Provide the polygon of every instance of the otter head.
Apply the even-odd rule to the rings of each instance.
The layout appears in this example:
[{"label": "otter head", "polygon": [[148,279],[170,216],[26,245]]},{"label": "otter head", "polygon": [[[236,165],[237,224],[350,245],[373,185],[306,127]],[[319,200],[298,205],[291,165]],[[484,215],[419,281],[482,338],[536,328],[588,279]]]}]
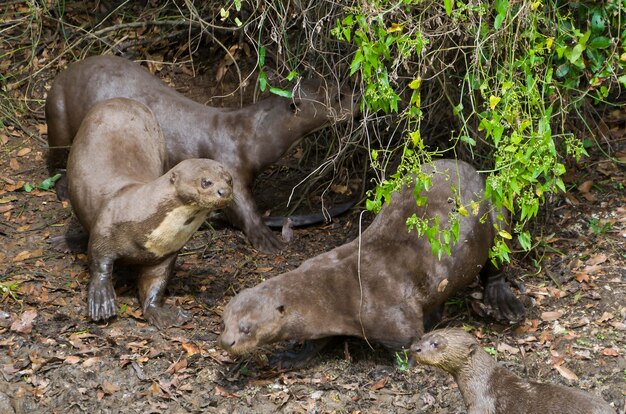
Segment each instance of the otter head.
[{"label": "otter head", "polygon": [[298,131],[301,135],[305,135],[332,123],[354,118],[359,112],[359,103],[360,95],[346,86],[339,88],[335,84],[321,80],[305,80],[293,90],[293,97],[285,102],[291,114],[290,118],[285,120],[284,127],[289,130]]},{"label": "otter head", "polygon": [[280,288],[274,288],[264,282],[255,287],[243,290],[228,303],[223,312],[223,331],[218,340],[219,346],[231,353],[237,355],[245,354],[262,345],[282,340],[282,334],[287,326],[289,319],[288,309],[280,299],[281,295]]},{"label": "otter head", "polygon": [[175,187],[177,195],[184,204],[195,206],[204,209],[209,209],[213,210],[226,207],[233,199],[232,177],[224,167],[218,162],[208,159],[189,159],[181,162],[169,171],[170,183]]},{"label": "otter head", "polygon": [[454,374],[470,361],[471,356],[480,346],[473,337],[468,333],[460,329],[452,328],[454,329],[442,329],[433,331],[425,335],[420,339],[412,344],[410,348],[413,357],[416,362],[437,367],[449,373]]}]

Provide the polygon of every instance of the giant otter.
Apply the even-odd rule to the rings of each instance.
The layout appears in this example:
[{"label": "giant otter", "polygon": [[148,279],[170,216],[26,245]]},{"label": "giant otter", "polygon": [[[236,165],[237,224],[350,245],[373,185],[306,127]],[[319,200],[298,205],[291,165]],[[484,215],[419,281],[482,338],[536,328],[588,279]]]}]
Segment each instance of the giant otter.
[{"label": "giant otter", "polygon": [[[437,310],[448,298],[473,281],[487,262],[496,231],[496,213],[491,205],[483,199],[484,181],[474,168],[462,161],[440,160],[423,167],[423,171],[433,173],[431,190],[422,193],[428,200],[425,206],[417,207],[412,188],[407,188],[393,195],[390,204],[385,206],[360,238],[308,260],[296,269],[267,280],[252,288],[243,290],[230,301],[223,311],[224,328],[218,343],[225,349],[235,354],[245,353],[261,345],[290,339],[309,340],[341,335],[361,337],[393,349],[408,348],[412,342],[423,335],[425,315]],[[407,230],[406,219],[413,214],[423,218],[438,218],[442,229],[449,227],[449,215],[461,205],[469,207],[471,200],[481,201],[479,211],[466,217],[461,214],[458,242],[451,247],[451,255],[443,255],[440,260],[432,253],[429,241]],[[489,269],[484,298],[503,316],[514,319],[524,312],[523,306],[510,290],[502,276]],[[288,357],[278,361],[284,366],[292,364]],[[317,346],[306,346],[306,351],[315,351]],[[293,362],[299,363],[300,356],[296,355]],[[311,357],[305,351],[302,358]]]},{"label": "giant otter", "polygon": [[602,399],[577,389],[559,385],[540,383],[521,378],[500,365],[488,355],[472,336],[460,328],[435,330],[425,335],[411,346],[411,352],[414,360],[420,363],[435,366],[453,375],[468,409],[468,414],[614,414],[614,410]]},{"label": "giant otter", "polygon": [[[352,117],[358,109],[351,92],[315,81],[304,81],[294,91],[293,100],[274,95],[255,104],[238,109],[209,107],[198,103],[175,91],[137,64],[122,58],[113,56],[94,56],[71,65],[55,79],[46,101],[46,117],[48,125],[48,141],[50,149],[48,163],[51,174],[65,167],[68,150],[80,125],[88,110],[102,100],[118,97],[136,99],[151,108],[163,130],[168,152],[169,168],[188,158],[210,158],[222,163],[233,177],[235,198],[231,206],[225,209],[229,219],[244,232],[254,246],[264,251],[274,252],[283,244],[263,222],[251,194],[250,185],[260,172],[278,159],[304,136],[335,121]],[[65,182],[63,177],[57,184],[57,193],[63,198]]]},{"label": "giant otter", "polygon": [[160,328],[184,322],[188,317],[182,310],[165,308],[163,295],[179,251],[204,220],[210,211],[226,207],[232,200],[232,180],[225,168],[216,161],[205,159],[188,159],[167,170],[167,155],[161,130],[151,110],[142,103],[124,98],[117,98],[97,103],[85,116],[73,142],[68,161],[67,172],[71,204],[80,222],[89,233],[88,256],[90,279],[88,294],[88,315],[93,320],[109,319],[117,313],[112,277],[113,265],[118,262],[134,266],[137,270],[140,303],[145,319]]}]

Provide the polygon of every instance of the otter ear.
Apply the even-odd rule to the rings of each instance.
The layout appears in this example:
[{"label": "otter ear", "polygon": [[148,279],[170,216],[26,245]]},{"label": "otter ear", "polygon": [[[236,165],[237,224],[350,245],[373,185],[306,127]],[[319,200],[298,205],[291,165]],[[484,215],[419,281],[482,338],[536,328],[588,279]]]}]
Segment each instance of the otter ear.
[{"label": "otter ear", "polygon": [[172,171],[170,175],[170,181],[173,185],[175,183],[178,177],[178,173],[176,171]]},{"label": "otter ear", "polygon": [[477,343],[473,343],[470,347],[469,354],[470,356],[475,354],[476,353],[481,349],[482,349],[480,345]]},{"label": "otter ear", "polygon": [[279,313],[283,314],[285,310],[285,309],[284,305],[280,305],[277,307],[276,308],[279,312]]}]

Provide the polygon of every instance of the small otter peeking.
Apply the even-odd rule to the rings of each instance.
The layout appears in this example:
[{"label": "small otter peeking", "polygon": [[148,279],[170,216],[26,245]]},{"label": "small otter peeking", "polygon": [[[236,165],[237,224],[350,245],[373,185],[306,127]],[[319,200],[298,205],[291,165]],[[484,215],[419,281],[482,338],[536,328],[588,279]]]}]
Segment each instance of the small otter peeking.
[{"label": "small otter peeking", "polygon": [[483,349],[473,336],[460,328],[435,330],[425,335],[411,346],[411,352],[416,362],[437,367],[451,374],[457,383],[468,410],[468,414],[615,414],[614,410],[602,399],[578,389],[554,384],[539,383],[521,378],[500,365],[490,356]]},{"label": "small otter peeking", "polygon": [[69,156],[67,173],[70,200],[77,218],[89,234],[88,255],[90,278],[88,293],[88,315],[93,320],[103,320],[116,316],[117,308],[112,276],[114,263],[120,263],[134,267],[137,272],[139,299],[143,314],[147,321],[159,328],[180,324],[189,319],[189,315],[179,309],[167,309],[164,305],[164,293],[179,251],[204,221],[210,211],[227,207],[233,199],[232,179],[224,167],[216,161],[205,159],[189,159],[181,162],[168,171],[165,143],[159,126],[151,110],[142,103],[124,98],[117,98],[98,103],[87,113],[75,138]]}]

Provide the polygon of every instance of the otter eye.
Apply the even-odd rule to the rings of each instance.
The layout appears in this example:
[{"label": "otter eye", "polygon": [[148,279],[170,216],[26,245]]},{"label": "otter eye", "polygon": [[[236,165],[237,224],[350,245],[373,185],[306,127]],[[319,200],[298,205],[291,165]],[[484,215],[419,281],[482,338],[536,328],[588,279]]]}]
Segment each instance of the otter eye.
[{"label": "otter eye", "polygon": [[213,185],[213,182],[211,180],[204,178],[202,179],[201,180],[201,187],[205,189]]},{"label": "otter eye", "polygon": [[433,341],[430,343],[430,347],[434,349],[437,349],[439,346],[439,342],[437,341]]},{"label": "otter eye", "polygon": [[240,322],[239,327],[239,332],[245,334],[245,335],[249,335],[250,333],[250,327],[245,324],[243,323],[245,322]]},{"label": "otter eye", "polygon": [[284,313],[285,310],[284,305],[281,305],[276,308],[281,314]]}]

